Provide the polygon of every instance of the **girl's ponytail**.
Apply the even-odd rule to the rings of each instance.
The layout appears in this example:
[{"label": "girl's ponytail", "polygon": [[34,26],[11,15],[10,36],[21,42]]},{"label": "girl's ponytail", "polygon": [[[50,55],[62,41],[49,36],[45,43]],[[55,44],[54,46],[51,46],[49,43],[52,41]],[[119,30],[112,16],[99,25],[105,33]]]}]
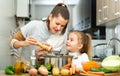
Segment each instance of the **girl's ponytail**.
[{"label": "girl's ponytail", "polygon": [[90,34],[86,33],[86,38],[87,36],[86,40],[87,38],[87,47],[86,51],[88,55],[90,60],[92,59],[92,44],[91,39],[92,41]]}]

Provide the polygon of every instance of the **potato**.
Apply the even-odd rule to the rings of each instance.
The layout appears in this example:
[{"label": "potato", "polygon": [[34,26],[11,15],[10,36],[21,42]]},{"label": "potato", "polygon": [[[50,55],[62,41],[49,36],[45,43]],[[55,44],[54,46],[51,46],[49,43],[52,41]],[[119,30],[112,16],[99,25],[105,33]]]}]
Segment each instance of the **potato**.
[{"label": "potato", "polygon": [[53,76],[58,76],[60,72],[59,69],[60,68],[54,67],[52,70],[52,72]]},{"label": "potato", "polygon": [[68,69],[62,68],[60,72],[62,76],[68,76],[70,72]]}]

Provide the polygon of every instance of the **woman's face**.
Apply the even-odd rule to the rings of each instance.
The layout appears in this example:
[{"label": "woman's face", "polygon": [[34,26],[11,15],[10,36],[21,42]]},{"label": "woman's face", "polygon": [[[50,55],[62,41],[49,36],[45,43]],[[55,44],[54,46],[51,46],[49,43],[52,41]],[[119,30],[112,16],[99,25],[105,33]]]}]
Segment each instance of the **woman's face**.
[{"label": "woman's face", "polygon": [[68,22],[68,20],[66,20],[59,14],[58,13],[58,17],[52,17],[52,15],[49,16],[50,24],[50,31],[54,34],[58,33],[58,32],[62,31]]},{"label": "woman's face", "polygon": [[80,43],[78,43],[78,36],[76,34],[72,33],[70,33],[67,40],[66,45],[66,49],[71,52],[79,52],[79,51],[81,48]]}]

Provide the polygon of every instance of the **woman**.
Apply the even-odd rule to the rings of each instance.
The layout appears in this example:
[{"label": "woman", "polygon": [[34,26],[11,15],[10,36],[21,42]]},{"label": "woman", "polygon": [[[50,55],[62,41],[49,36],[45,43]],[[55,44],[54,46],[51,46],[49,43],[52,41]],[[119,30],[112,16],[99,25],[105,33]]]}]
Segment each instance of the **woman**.
[{"label": "woman", "polygon": [[[24,56],[24,58],[28,60],[30,59],[31,51],[36,49],[39,47],[37,46],[36,45],[37,41],[44,43],[50,46],[52,46],[52,51],[60,51],[60,50],[63,46],[65,38],[65,34],[68,22],[69,22],[69,13],[68,9],[66,5],[62,3],[60,3],[56,5],[51,12],[47,19],[43,21],[39,21],[35,20],[31,21],[27,24],[25,26],[21,27],[19,31],[14,34],[12,39],[11,40],[11,44],[10,44],[12,48],[17,49],[21,48],[22,46],[22,50],[20,51],[22,56]],[[41,48],[39,48],[37,54],[40,55],[45,53],[45,50]]]}]

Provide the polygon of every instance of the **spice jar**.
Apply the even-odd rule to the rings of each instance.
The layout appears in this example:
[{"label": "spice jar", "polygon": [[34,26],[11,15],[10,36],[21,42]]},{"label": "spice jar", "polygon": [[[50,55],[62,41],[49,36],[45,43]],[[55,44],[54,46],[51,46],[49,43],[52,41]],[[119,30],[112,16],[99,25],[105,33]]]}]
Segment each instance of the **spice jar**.
[{"label": "spice jar", "polygon": [[39,46],[45,50],[49,52],[51,52],[52,48],[52,47],[47,45],[40,42],[37,42],[36,45]]}]

